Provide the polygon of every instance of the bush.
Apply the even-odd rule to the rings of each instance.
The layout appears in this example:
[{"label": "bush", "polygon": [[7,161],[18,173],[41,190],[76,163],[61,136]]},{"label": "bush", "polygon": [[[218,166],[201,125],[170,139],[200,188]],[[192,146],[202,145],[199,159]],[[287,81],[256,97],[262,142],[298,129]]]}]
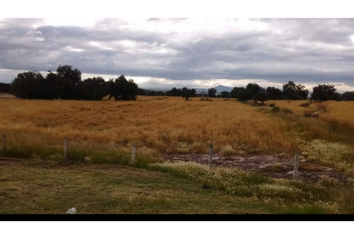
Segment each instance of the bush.
[{"label": "bush", "polygon": [[269,107],[270,106],[271,107],[275,107],[275,103],[270,103]]},{"label": "bush", "polygon": [[311,104],[308,102],[306,103],[301,104],[298,106],[307,107]]},{"label": "bush", "polygon": [[339,183],[339,181],[337,179],[329,177],[330,176],[323,175],[325,176],[321,176],[321,178],[317,184],[318,185],[323,187],[330,188],[328,187],[333,188],[338,187]]},{"label": "bush", "polygon": [[282,108],[282,112],[287,113],[293,114],[293,111],[289,109],[285,108]]},{"label": "bush", "polygon": [[272,109],[272,112],[279,112],[280,110],[280,108],[276,106],[275,105]]}]

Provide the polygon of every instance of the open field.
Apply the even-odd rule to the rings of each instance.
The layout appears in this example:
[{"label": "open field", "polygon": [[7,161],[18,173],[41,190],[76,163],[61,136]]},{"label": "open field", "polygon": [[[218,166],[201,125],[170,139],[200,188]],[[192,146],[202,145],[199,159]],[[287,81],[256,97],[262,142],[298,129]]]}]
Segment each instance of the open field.
[{"label": "open field", "polygon": [[239,171],[216,169],[212,172],[196,165],[185,164],[167,165],[152,166],[148,169],[133,168],[128,166],[105,164],[75,163],[35,160],[18,162],[0,161],[0,214],[64,214],[70,207],[75,207],[79,214],[200,214],[271,214],[294,213],[304,214],[311,213],[353,213],[351,195],[353,191],[346,190],[346,195],[340,194],[333,187],[328,189],[321,186],[312,186],[299,181],[277,180],[253,174],[247,174]]},{"label": "open field", "polygon": [[[335,102],[317,103],[304,107],[298,106],[307,101],[270,101],[264,106],[256,106],[232,100],[214,99],[210,101],[201,101],[197,97],[188,102],[179,97],[138,97],[137,101],[126,102],[108,101],[85,101],[0,99],[0,135],[6,134],[6,146],[0,145],[0,156],[25,158],[30,160],[21,163],[0,165],[1,176],[0,183],[0,199],[4,200],[0,208],[0,213],[62,213],[72,206],[79,206],[86,213],[354,213],[354,203],[350,200],[353,192],[354,163],[354,102]],[[240,169],[266,173],[267,176],[222,168],[211,171],[200,165],[187,165],[192,163],[161,163],[171,155],[176,160],[201,162],[203,154],[207,154],[209,144],[213,144],[216,155]],[[291,159],[296,151],[300,152],[300,173],[310,173],[312,183],[282,179],[277,179],[270,177],[291,178],[287,173],[291,168]],[[129,167],[130,147],[134,142],[137,146],[137,165],[138,169]],[[69,162],[63,158],[63,140],[65,136],[69,138]],[[304,117],[304,112],[318,112],[316,117]],[[281,109],[275,113],[268,104],[273,103]],[[278,157],[265,161],[261,156],[274,156]],[[107,188],[108,192],[102,196],[99,192]],[[33,199],[34,203],[26,202],[27,198]],[[209,187],[203,189],[203,184]],[[137,202],[139,207],[133,207]]]}]

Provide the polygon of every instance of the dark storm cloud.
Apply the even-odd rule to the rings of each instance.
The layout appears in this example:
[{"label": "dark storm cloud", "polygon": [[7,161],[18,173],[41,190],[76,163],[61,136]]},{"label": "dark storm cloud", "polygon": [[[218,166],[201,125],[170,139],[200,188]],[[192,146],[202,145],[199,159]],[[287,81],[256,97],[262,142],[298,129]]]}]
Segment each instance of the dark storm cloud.
[{"label": "dark storm cloud", "polygon": [[0,19],[0,69],[55,70],[59,64],[68,64],[86,73],[143,76],[176,80],[211,79],[260,79],[282,83],[290,81],[323,83],[328,82],[342,82],[353,86],[354,78],[354,19],[267,19],[233,20],[223,25],[224,20],[166,19],[151,18],[137,23],[120,19],[103,19],[88,27],[72,26],[56,26],[46,25],[43,19]]}]

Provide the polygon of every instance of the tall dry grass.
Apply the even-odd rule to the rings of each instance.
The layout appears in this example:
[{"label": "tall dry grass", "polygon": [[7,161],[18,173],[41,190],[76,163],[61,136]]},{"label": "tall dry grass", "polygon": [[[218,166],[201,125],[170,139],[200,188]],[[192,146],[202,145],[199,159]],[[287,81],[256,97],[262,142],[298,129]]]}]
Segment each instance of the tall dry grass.
[{"label": "tall dry grass", "polygon": [[21,139],[27,139],[44,143],[50,140],[61,142],[64,137],[69,137],[70,140],[88,147],[121,146],[127,146],[132,143],[149,151],[154,151],[158,153],[207,153],[209,144],[213,144],[216,152],[222,151],[224,147],[231,148],[236,153],[290,152],[295,148],[294,132],[284,120],[272,118],[244,104],[234,101],[222,101],[222,99],[215,99],[211,101],[200,101],[196,97],[191,101],[185,101],[180,97],[171,97],[160,99],[156,97],[139,97],[137,101],[131,102],[102,101],[96,102],[85,101],[57,100],[50,101],[36,100],[4,99],[0,101],[1,115],[0,120],[0,132],[16,136],[21,134]]}]

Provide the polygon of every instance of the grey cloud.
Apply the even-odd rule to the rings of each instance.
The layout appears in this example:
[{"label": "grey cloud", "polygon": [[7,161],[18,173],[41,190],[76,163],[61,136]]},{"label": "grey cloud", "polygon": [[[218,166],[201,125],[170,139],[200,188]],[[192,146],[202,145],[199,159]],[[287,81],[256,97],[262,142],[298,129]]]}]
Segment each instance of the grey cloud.
[{"label": "grey cloud", "polygon": [[[112,19],[102,19],[90,28],[66,26],[57,27],[44,25],[34,29],[33,25],[43,23],[41,19],[26,20],[10,19],[0,22],[0,68],[38,70],[44,71],[56,69],[59,64],[69,64],[83,72],[95,74],[107,74],[156,77],[177,80],[209,79],[213,78],[226,79],[261,79],[283,83],[290,81],[305,83],[310,81],[321,83],[329,81],[338,82],[354,83],[354,73],[353,69],[354,61],[354,44],[348,36],[354,34],[354,19],[251,19],[255,21],[260,21],[268,24],[268,29],[253,31],[239,31],[231,28],[227,30],[215,32],[201,31],[197,33],[180,33],[171,29],[167,33],[161,32],[154,32],[143,29],[131,29],[128,20]],[[172,23],[171,28],[187,21],[183,19],[146,19],[151,24],[158,24],[162,22]],[[129,40],[134,42],[135,46],[124,46],[116,41]],[[106,49],[90,44],[90,41],[99,42],[113,50]],[[69,46],[74,50],[85,50],[80,52],[70,51]]]}]

